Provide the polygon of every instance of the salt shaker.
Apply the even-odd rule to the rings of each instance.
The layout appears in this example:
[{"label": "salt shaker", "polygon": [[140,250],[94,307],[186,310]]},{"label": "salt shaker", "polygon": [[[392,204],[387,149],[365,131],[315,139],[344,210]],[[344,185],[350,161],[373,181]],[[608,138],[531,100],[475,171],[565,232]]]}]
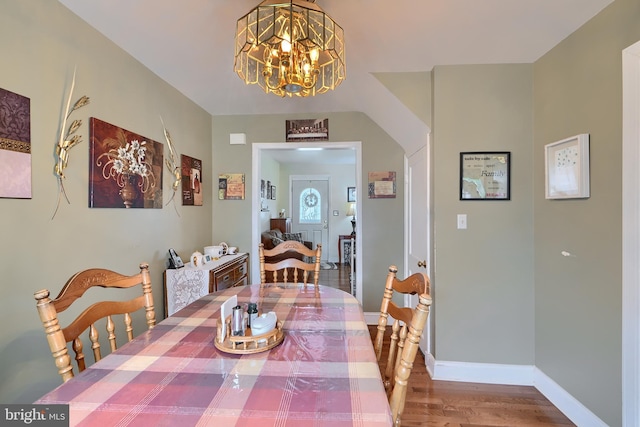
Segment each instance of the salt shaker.
[{"label": "salt shaker", "polygon": [[236,336],[240,336],[244,334],[244,330],[243,326],[244,322],[244,315],[241,306],[238,305],[232,308],[232,335]]}]

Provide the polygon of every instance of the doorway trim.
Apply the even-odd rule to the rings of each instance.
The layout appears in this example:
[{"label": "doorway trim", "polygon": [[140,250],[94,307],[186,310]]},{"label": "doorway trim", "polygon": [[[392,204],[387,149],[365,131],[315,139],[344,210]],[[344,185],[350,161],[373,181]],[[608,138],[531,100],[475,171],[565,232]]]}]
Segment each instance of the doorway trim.
[{"label": "doorway trim", "polygon": [[[365,194],[362,179],[362,141],[352,141],[350,142],[316,142],[294,143],[252,143],[252,169],[251,188],[255,191],[251,191],[252,225],[252,247],[257,248],[260,242],[260,212],[261,208],[260,199],[260,192],[254,190],[260,188],[262,153],[269,150],[288,150],[296,148],[352,149],[355,151],[356,187],[361,194]],[[361,248],[363,224],[367,221],[362,206],[362,197],[357,197],[356,208],[359,215],[356,224],[356,247]],[[361,304],[363,303],[362,276],[362,268],[357,268],[355,280],[356,297]],[[251,277],[260,277],[259,264],[257,257],[251,257]],[[356,250],[356,265],[362,266],[362,250]]]},{"label": "doorway trim", "polygon": [[640,41],[622,50],[623,74],[623,141],[622,201],[623,205],[622,222],[623,259],[622,264],[622,416],[623,426],[636,426],[640,425],[640,389],[640,197],[637,192],[640,185],[640,172],[637,167],[640,162]]}]

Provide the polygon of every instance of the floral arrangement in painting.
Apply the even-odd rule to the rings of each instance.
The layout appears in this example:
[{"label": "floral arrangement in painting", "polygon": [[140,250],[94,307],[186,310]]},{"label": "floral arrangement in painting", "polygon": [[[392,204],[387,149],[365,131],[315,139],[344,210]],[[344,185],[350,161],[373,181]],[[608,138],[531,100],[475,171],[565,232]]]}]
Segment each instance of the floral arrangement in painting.
[{"label": "floral arrangement in painting", "polygon": [[[135,174],[145,177],[149,175],[149,170],[148,166],[144,161],[146,149],[146,141],[139,142],[138,140],[133,140],[124,147],[120,147],[116,150],[117,154],[112,160],[112,169],[119,174]],[[112,150],[107,156],[113,152]]]},{"label": "floral arrangement in painting", "polygon": [[162,182],[164,167],[163,144],[152,139],[98,119],[92,116],[89,120],[90,137],[89,168],[89,208],[162,208]]},{"label": "floral arrangement in painting", "polygon": [[[99,156],[96,162],[97,166],[102,168],[102,176],[106,179],[114,178],[121,189],[120,194],[126,207],[130,207],[136,196],[136,187],[143,193],[147,192],[149,188],[155,186],[155,178],[151,166],[145,160],[147,148],[146,141],[133,140],[129,142],[125,140],[120,142],[120,145],[113,148]],[[120,132],[119,139],[124,136]],[[112,144],[117,141],[110,140]]]},{"label": "floral arrangement in painting", "polygon": [[75,69],[63,118],[61,123],[59,140],[56,146],[56,163],[54,167],[54,171],[57,177],[59,186],[58,198],[55,210],[52,219],[55,217],[59,207],[61,197],[63,194],[68,203],[70,203],[64,185],[64,171],[68,165],[69,155],[69,150],[81,142],[81,135],[76,133],[82,124],[82,120],[76,119],[67,127],[67,123],[72,112],[90,103],[90,98],[86,96],[80,97],[71,108],[71,99],[75,84]]}]

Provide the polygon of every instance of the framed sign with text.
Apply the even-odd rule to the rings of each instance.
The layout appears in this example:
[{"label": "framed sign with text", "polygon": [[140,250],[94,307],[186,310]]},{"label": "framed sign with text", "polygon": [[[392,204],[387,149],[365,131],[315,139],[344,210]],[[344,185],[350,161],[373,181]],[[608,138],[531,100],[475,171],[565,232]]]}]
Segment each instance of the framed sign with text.
[{"label": "framed sign with text", "polygon": [[511,152],[464,152],[460,154],[460,200],[510,200],[510,170]]}]

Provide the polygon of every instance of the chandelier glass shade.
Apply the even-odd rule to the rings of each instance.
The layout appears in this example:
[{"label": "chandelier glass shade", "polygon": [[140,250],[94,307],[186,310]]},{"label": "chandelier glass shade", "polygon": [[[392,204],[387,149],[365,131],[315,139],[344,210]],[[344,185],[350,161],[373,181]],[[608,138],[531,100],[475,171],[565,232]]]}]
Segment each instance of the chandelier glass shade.
[{"label": "chandelier glass shade", "polygon": [[344,34],[343,29],[317,6],[314,1],[294,0],[265,0],[244,16],[238,20],[235,39],[235,71],[246,84],[257,84],[267,93],[271,93],[281,96],[313,96],[336,88],[346,78]]}]

